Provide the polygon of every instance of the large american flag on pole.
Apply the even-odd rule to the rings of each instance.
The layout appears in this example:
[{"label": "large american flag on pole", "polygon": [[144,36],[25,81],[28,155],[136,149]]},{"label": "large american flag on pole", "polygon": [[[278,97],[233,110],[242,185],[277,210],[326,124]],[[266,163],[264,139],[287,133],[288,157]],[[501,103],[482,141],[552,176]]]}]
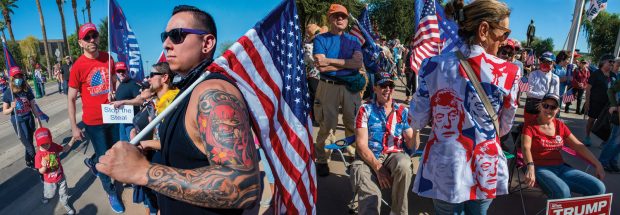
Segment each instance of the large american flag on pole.
[{"label": "large american flag on pole", "polygon": [[453,21],[446,18],[442,6],[434,0],[416,0],[415,3],[416,31],[413,41],[413,53],[409,62],[411,64],[411,68],[417,73],[422,62],[426,58],[438,55],[443,51],[454,51],[460,49],[464,44],[460,39],[458,35],[458,25]]},{"label": "large american flag on pole", "polygon": [[210,65],[209,70],[224,72],[233,77],[249,106],[254,122],[254,128],[271,165],[276,180],[277,194],[277,212],[291,214],[316,214],[317,189],[314,156],[314,148],[311,134],[310,103],[303,58],[302,37],[300,29],[295,0],[285,0],[266,17],[259,22]]}]

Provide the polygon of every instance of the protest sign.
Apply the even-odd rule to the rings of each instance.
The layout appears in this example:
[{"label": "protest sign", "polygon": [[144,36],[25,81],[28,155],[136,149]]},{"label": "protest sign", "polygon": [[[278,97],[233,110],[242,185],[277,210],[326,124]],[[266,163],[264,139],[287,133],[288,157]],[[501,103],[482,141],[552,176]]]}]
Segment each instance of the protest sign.
[{"label": "protest sign", "polygon": [[127,105],[125,105],[119,108],[118,109],[111,105],[107,104],[101,104],[102,110],[103,124],[126,123],[132,123],[134,114],[133,111],[133,106]]}]

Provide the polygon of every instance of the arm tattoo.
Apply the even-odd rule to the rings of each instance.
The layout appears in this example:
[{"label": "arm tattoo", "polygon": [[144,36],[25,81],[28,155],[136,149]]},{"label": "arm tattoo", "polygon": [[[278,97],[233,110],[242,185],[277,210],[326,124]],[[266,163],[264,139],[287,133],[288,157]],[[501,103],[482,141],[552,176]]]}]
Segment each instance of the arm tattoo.
[{"label": "arm tattoo", "polygon": [[197,117],[198,128],[205,151],[211,165],[205,167],[189,170],[178,169],[160,165],[153,165],[147,172],[148,182],[147,186],[155,191],[173,198],[203,207],[218,208],[247,208],[253,205],[259,194],[258,160],[250,129],[248,112],[244,101],[229,93],[219,90],[209,89],[202,93],[199,98]]}]

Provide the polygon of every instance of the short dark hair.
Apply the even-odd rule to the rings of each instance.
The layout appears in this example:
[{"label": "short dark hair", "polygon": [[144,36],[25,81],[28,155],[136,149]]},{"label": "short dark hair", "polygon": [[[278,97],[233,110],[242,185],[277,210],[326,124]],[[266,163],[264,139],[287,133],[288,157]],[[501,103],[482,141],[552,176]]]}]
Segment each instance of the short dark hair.
[{"label": "short dark hair", "polygon": [[556,64],[558,64],[563,61],[567,59],[568,57],[568,55],[566,51],[561,51],[557,54],[556,59]]},{"label": "short dark hair", "polygon": [[166,62],[159,62],[151,66],[158,72],[165,74],[167,74],[169,78],[168,83],[168,84],[172,83],[173,78],[174,80],[175,73],[171,71],[171,70],[168,63]]},{"label": "short dark hair", "polygon": [[[199,29],[205,31],[213,35],[217,40],[217,31],[214,19],[213,18],[210,14],[196,7],[187,5],[176,5],[173,10],[172,15],[174,15],[181,12],[187,12],[191,13],[194,18],[198,23],[202,29]],[[216,44],[213,49],[214,50],[216,50]]]}]

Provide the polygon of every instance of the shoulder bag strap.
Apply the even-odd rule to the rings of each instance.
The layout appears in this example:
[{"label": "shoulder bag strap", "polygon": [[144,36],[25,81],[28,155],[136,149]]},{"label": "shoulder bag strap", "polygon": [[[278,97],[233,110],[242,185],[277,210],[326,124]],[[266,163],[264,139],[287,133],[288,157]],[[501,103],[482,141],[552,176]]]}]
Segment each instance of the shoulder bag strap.
[{"label": "shoulder bag strap", "polygon": [[499,126],[498,116],[493,109],[490,101],[485,91],[483,90],[481,85],[471,66],[460,51],[457,51],[456,53],[467,75],[479,96],[484,105],[487,112],[491,118],[496,131],[496,137],[500,139],[499,131],[500,127]]}]

